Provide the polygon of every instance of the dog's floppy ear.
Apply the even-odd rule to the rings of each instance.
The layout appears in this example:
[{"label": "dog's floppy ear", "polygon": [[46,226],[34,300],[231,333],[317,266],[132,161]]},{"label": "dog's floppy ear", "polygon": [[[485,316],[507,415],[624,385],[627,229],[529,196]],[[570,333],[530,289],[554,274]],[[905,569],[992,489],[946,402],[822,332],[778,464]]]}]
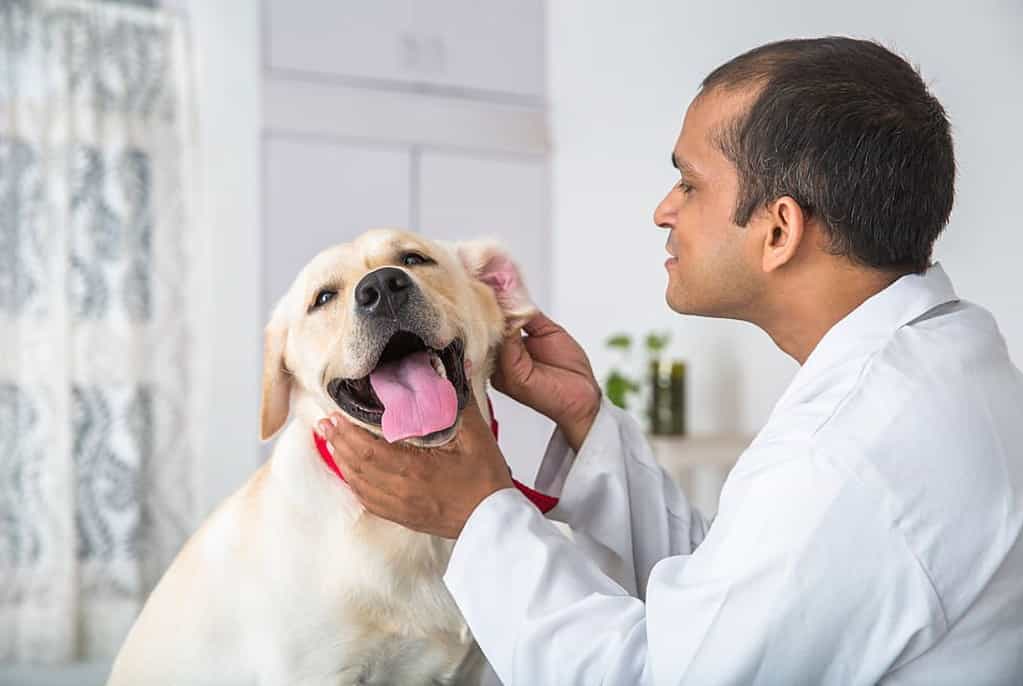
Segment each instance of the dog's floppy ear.
[{"label": "dog's floppy ear", "polygon": [[499,305],[504,314],[507,330],[513,330],[519,328],[535,315],[537,310],[528,293],[518,267],[508,254],[499,244],[489,241],[471,241],[456,244],[456,251],[460,260],[472,277],[488,285],[495,294]]},{"label": "dog's floppy ear", "polygon": [[283,425],[287,419],[289,412],[292,377],[285,366],[284,351],[287,338],[287,326],[280,321],[280,317],[274,316],[265,331],[263,380],[262,386],[260,438],[266,440],[273,436]]}]

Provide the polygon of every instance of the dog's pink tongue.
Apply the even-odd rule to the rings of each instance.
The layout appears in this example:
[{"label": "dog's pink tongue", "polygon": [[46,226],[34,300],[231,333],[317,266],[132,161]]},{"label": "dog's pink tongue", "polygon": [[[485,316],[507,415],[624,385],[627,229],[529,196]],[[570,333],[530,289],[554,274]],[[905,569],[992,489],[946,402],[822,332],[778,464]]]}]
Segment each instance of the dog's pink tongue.
[{"label": "dog's pink tongue", "polygon": [[382,428],[385,439],[391,442],[414,436],[422,436],[448,428],[454,424],[457,416],[457,396],[453,385],[445,378],[441,378],[431,365],[429,352],[418,352],[397,361],[381,366],[370,374],[370,384],[384,407]]}]

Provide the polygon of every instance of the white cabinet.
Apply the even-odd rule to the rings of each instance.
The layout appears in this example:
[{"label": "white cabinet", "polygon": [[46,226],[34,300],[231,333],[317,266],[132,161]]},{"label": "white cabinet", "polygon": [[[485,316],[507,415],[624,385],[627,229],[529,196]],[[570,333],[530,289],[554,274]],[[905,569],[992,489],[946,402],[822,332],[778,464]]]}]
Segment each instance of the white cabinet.
[{"label": "white cabinet", "polygon": [[406,227],[410,224],[410,160],[408,151],[402,148],[373,147],[345,144],[321,138],[298,139],[271,137],[265,140],[266,196],[264,251],[265,282],[264,301],[267,315],[308,260],[325,247],[350,240],[370,228],[387,226]]},{"label": "white cabinet", "polygon": [[266,65],[271,69],[293,71],[344,79],[370,79],[386,84],[425,85],[503,94],[540,100],[544,91],[544,10],[542,0],[517,0],[508,3],[495,0],[375,0],[368,2],[324,0],[268,0],[265,14],[267,42]]},{"label": "white cabinet", "polygon": [[265,5],[266,64],[271,68],[291,69],[324,74],[397,80],[403,73],[400,36],[410,29],[412,0],[373,0],[369,2],[321,0],[269,0]]},{"label": "white cabinet", "polygon": [[430,44],[439,45],[440,69],[425,80],[431,83],[491,91],[500,91],[539,98],[544,95],[544,9],[542,0],[435,0],[431,2],[415,2],[416,13],[412,34],[422,36],[426,41],[426,55],[430,56]]},{"label": "white cabinet", "polygon": [[[430,237],[451,240],[475,239],[489,236],[500,240],[523,269],[526,282],[535,301],[542,309],[549,305],[549,277],[550,253],[547,166],[543,158],[481,157],[464,154],[425,152],[420,157],[418,167],[418,230]],[[500,443],[516,477],[530,484],[552,429],[550,421],[494,392],[493,397],[495,412],[502,427]]]}]

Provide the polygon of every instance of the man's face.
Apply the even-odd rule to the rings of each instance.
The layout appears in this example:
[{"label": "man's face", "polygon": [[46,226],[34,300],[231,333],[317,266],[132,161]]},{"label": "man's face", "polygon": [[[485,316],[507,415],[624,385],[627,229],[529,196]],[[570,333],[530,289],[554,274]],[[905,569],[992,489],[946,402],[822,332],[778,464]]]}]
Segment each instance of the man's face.
[{"label": "man's face", "polygon": [[680,313],[740,318],[750,311],[760,290],[759,232],[754,230],[756,215],[746,228],[732,223],[736,205],[738,181],[736,169],[714,143],[714,135],[744,111],[750,100],[750,94],[711,91],[700,95],[690,105],[673,151],[673,161],[680,174],[679,180],[656,208],[654,220],[657,225],[670,230],[665,248],[672,257],[665,263],[668,275],[666,299],[671,308]]}]

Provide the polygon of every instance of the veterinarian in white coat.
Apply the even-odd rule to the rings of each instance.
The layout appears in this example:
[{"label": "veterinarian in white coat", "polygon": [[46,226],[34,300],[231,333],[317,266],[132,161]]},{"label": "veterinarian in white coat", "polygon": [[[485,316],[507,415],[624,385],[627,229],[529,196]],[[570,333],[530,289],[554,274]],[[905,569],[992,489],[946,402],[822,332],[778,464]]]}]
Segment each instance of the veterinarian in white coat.
[{"label": "veterinarian in white coat", "polygon": [[930,263],[931,246],[949,217],[954,174],[951,139],[943,110],[904,60],[873,44],[844,38],[769,44],[713,71],[689,110],[672,157],[683,178],[658,207],[654,222],[670,230],[667,301],[677,312],[744,319],[760,326],[802,366],[761,431],[727,478],[714,522],[702,518],[654,462],[641,431],[626,415],[601,400],[584,354],[562,329],[540,314],[501,350],[494,385],[560,425],[540,466],[537,487],[561,498],[550,516],[572,525],[572,543],[511,485],[501,456],[477,410],[467,409],[456,441],[430,454],[389,445],[346,423],[326,431],[357,494],[371,511],[420,530],[458,538],[444,579],[492,666],[505,684],[1023,684],[1023,381],[990,314],[958,298],[943,269]]}]

